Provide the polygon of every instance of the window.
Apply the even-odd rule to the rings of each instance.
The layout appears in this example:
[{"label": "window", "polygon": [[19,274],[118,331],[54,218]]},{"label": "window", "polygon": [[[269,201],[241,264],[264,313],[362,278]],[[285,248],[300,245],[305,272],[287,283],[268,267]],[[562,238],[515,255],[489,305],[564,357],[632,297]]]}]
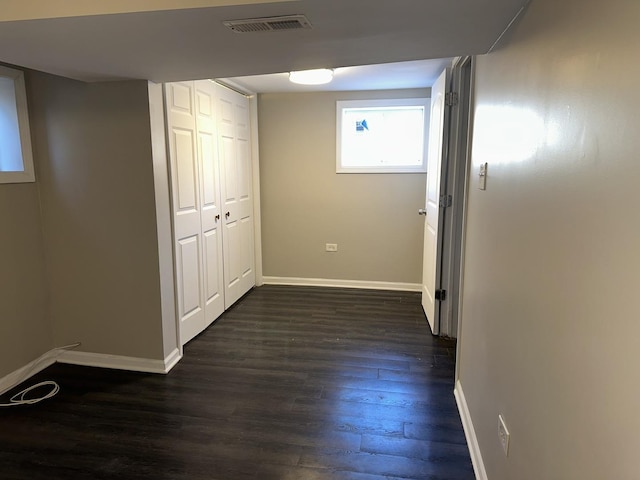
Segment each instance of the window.
[{"label": "window", "polygon": [[391,173],[426,172],[426,132],[428,127],[430,99],[426,98],[414,98],[412,99],[399,99],[344,101],[337,101],[337,152],[336,169],[337,173]]},{"label": "window", "polygon": [[18,183],[35,181],[31,145],[24,76],[23,72],[13,69],[0,66],[0,183]]}]

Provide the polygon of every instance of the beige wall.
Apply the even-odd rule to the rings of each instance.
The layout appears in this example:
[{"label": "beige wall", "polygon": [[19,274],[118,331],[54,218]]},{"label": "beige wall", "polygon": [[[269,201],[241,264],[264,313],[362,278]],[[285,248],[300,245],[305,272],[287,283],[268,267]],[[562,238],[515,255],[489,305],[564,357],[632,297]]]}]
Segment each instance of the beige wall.
[{"label": "beige wall", "polygon": [[145,81],[86,84],[35,72],[28,72],[27,79],[34,151],[41,201],[47,276],[50,292],[50,314],[56,346],[81,341],[83,351],[156,359],[163,359],[160,287],[148,90]]},{"label": "beige wall", "polygon": [[47,294],[45,279],[45,265],[37,186],[33,182],[22,184],[0,184],[0,378],[25,365],[53,347],[51,326],[47,314]]},{"label": "beige wall", "polygon": [[[260,130],[260,162],[263,260],[264,276],[417,283],[421,281],[423,217],[417,216],[417,209],[424,205],[425,174],[336,174],[336,101],[370,98],[409,97],[429,97],[429,90],[404,90],[399,91],[265,94],[259,96],[258,110]],[[338,243],[338,253],[325,253],[325,243]]]},{"label": "beige wall", "polygon": [[[640,420],[639,407],[640,321],[637,290],[640,285],[640,221],[638,193],[640,137],[638,131],[640,68],[637,61],[640,43],[640,3],[622,0],[535,0],[500,48],[477,61],[475,127],[468,215],[460,364],[460,381],[469,406],[490,480],[632,480],[640,477]],[[505,459],[497,438],[497,416],[503,413],[511,433],[510,455]],[[479,163],[489,162],[486,192],[477,190]]]},{"label": "beige wall", "polygon": [[[63,2],[51,2],[47,0],[33,0],[9,5],[0,12],[0,21],[8,21],[82,16],[115,14],[154,11],[229,6],[251,4],[270,3],[275,0],[155,0],[151,3],[147,0],[112,0],[108,2],[88,2],[81,0],[67,0]],[[283,1],[293,1],[291,0],[279,0]]]}]

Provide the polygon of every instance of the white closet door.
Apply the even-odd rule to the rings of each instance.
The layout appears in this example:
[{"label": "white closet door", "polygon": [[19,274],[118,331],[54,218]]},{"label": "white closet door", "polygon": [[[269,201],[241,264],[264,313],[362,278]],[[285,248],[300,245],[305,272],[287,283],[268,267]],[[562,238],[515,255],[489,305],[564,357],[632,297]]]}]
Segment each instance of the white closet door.
[{"label": "white closet door", "polygon": [[203,240],[201,224],[200,181],[200,168],[198,160],[198,137],[196,128],[195,95],[193,82],[166,84],[167,127],[171,166],[176,276],[181,343],[184,344],[203,330],[205,322],[204,289],[202,271],[202,246]]},{"label": "white closet door", "polygon": [[204,301],[205,315],[204,328],[209,325],[225,311],[224,298],[222,223],[220,199],[220,181],[217,162],[217,142],[215,112],[215,84],[209,80],[195,81],[196,100],[195,104],[196,114],[198,156],[200,167],[200,191],[203,257],[202,267],[203,271]]},{"label": "white closet door", "polygon": [[249,102],[247,98],[222,86],[216,85],[218,128],[218,145],[224,227],[223,240],[225,296],[225,309],[230,306],[255,285],[253,214]]}]

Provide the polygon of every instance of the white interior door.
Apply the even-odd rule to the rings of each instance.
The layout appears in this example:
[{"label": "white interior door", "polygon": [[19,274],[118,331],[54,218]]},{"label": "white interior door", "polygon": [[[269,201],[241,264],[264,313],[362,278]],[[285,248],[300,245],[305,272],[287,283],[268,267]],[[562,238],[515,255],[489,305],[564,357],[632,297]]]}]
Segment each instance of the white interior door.
[{"label": "white interior door", "polygon": [[200,168],[200,192],[201,214],[204,303],[205,312],[203,330],[224,312],[225,307],[224,300],[222,218],[220,201],[220,181],[217,160],[217,143],[215,109],[215,84],[209,80],[195,81],[196,100],[195,104],[196,114],[198,157]]},{"label": "white interior door", "polygon": [[198,136],[196,128],[195,97],[194,84],[191,82],[166,84],[167,127],[172,181],[172,201],[174,229],[176,280],[181,344],[184,344],[204,329],[204,288],[201,269],[202,261],[201,207],[199,194],[200,184],[200,169],[198,159]]},{"label": "white interior door", "polygon": [[436,299],[436,291],[440,285],[441,228],[440,207],[440,187],[443,182],[443,150],[445,130],[445,115],[446,109],[445,98],[448,72],[448,68],[441,75],[432,87],[431,94],[431,113],[430,117],[427,172],[426,203],[426,214],[424,230],[423,270],[422,285],[422,305],[426,315],[433,334],[439,334],[439,303]]},{"label": "white interior door", "polygon": [[217,85],[216,89],[218,125],[218,145],[221,185],[224,233],[223,238],[225,301],[225,309],[230,306],[255,285],[254,250],[252,178],[249,102],[247,98],[227,88]]}]

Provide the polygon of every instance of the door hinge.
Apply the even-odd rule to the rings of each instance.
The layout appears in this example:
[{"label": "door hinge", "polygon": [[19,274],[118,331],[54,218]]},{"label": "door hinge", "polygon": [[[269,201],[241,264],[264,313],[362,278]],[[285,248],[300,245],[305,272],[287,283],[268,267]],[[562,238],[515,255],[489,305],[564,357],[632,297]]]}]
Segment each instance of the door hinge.
[{"label": "door hinge", "polygon": [[446,300],[446,290],[440,289],[439,289],[435,291],[435,299],[439,301],[443,301]]},{"label": "door hinge", "polygon": [[439,202],[439,206],[443,208],[446,208],[452,206],[452,195],[446,194],[442,194],[444,195],[440,195]]},{"label": "door hinge", "polygon": [[445,102],[446,106],[456,106],[458,105],[459,97],[457,92],[447,92],[445,95]]}]

